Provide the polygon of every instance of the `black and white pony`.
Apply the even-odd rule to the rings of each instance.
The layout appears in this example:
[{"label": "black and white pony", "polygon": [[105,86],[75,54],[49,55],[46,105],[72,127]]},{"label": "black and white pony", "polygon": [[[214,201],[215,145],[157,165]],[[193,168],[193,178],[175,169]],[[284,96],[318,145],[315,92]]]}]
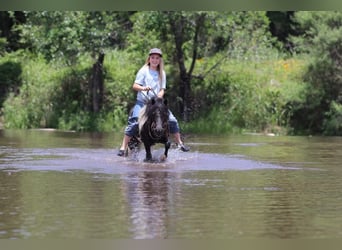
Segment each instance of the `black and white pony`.
[{"label": "black and white pony", "polygon": [[148,101],[146,105],[141,109],[140,114],[138,119],[139,129],[139,136],[141,141],[144,145],[146,153],[145,161],[152,161],[151,146],[157,143],[160,143],[165,145],[164,153],[161,160],[165,160],[168,155],[168,151],[170,147],[169,134],[169,127],[168,123],[169,117],[169,111],[167,105],[167,100],[162,98],[155,97]]}]

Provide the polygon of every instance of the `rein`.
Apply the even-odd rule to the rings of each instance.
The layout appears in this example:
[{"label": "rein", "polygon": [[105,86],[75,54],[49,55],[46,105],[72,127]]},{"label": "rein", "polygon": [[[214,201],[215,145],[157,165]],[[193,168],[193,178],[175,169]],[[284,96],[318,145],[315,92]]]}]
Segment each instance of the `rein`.
[{"label": "rein", "polygon": [[145,105],[150,99],[148,96],[148,92],[151,90],[156,98],[157,97],[158,97],[157,93],[154,91],[155,90],[151,88],[151,89],[147,91],[147,96],[145,93],[144,94],[142,90],[141,93],[144,97],[145,99]]}]

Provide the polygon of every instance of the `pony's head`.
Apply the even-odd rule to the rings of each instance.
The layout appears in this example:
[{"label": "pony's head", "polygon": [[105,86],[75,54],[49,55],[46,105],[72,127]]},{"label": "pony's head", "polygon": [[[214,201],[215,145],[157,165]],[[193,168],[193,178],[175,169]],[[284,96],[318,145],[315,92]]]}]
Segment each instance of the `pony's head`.
[{"label": "pony's head", "polygon": [[141,115],[139,124],[140,132],[142,132],[141,129],[145,122],[148,127],[149,132],[151,139],[158,139],[162,137],[164,137],[168,135],[168,123],[169,113],[167,105],[167,100],[162,98],[152,98],[146,105]]}]

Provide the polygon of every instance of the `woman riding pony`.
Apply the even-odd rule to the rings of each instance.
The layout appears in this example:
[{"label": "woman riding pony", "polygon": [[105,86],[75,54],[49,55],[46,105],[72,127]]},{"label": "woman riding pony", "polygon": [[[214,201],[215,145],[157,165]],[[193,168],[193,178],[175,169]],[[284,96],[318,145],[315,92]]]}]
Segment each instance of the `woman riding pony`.
[{"label": "woman riding pony", "polygon": [[[131,113],[128,118],[128,123],[125,129],[124,137],[120,148],[117,156],[125,156],[127,150],[128,144],[130,140],[133,136],[138,135],[138,121],[139,113],[141,109],[145,104],[149,100],[156,97],[163,98],[165,92],[166,86],[166,74],[165,74],[162,56],[162,51],[158,48],[154,48],[150,50],[145,64],[141,67],[136,76],[136,78],[132,86],[133,90],[137,91],[137,97],[136,102]],[[170,133],[173,134],[176,143],[182,152],[186,152],[190,150],[189,147],[185,146],[181,140],[180,131],[179,125],[177,120],[169,109],[169,125]]]}]

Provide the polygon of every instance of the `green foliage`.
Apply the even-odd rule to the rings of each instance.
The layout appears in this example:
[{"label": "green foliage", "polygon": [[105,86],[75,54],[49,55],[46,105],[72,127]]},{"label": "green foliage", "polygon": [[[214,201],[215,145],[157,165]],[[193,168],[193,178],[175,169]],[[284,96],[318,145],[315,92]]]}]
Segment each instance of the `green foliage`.
[{"label": "green foliage", "polygon": [[[211,127],[215,128],[215,124],[223,122],[228,131],[237,130],[237,128],[243,128],[252,131],[260,131],[281,133],[285,133],[281,127],[287,127],[289,124],[289,117],[292,113],[287,103],[301,100],[302,93],[306,86],[301,80],[305,66],[304,60],[296,59],[279,59],[275,60],[277,54],[271,59],[262,61],[256,58],[252,61],[247,62],[239,60],[234,60],[226,61],[216,68],[213,71],[205,80],[197,80],[194,85],[194,89],[197,111],[194,115],[195,123],[201,124],[204,116],[207,121],[207,128]],[[198,62],[199,68],[204,67],[202,64],[210,65],[218,59],[213,58],[202,59]]]},{"label": "green foliage", "polygon": [[141,64],[136,64],[132,63],[131,55],[125,51],[114,50],[107,53],[105,60],[105,72],[106,106],[106,110],[112,110],[116,107],[125,110],[131,106],[135,100],[135,94],[132,89],[133,84],[137,70],[143,65]]},{"label": "green foliage", "polygon": [[20,62],[16,60],[11,59],[3,57],[0,61],[0,108],[1,108],[6,97],[7,97],[9,93],[17,93],[19,90],[21,83],[21,75],[22,71]]},{"label": "green foliage", "polygon": [[11,95],[4,104],[5,127],[12,128],[32,128],[42,126],[41,122],[49,115],[51,108],[50,96],[53,91],[51,89],[53,85],[56,85],[56,73],[57,71],[45,63],[44,59],[40,58],[31,59],[27,58],[22,58],[22,86],[18,95]]},{"label": "green foliage", "polygon": [[[307,12],[296,12],[295,19],[298,24],[304,31],[304,36],[293,38],[294,42],[297,44],[298,50],[308,53],[312,59],[310,66],[305,76],[305,81],[310,85],[306,90],[306,95],[293,111],[292,124],[296,130],[306,130],[306,133],[322,133],[333,134],[331,125],[335,122],[338,109],[336,105],[342,104],[342,80],[341,76],[342,72],[342,12],[327,11]],[[336,134],[340,133],[338,127],[336,127]],[[301,118],[305,113],[306,119]],[[333,120],[328,122],[329,117]]]},{"label": "green foliage", "polygon": [[325,135],[335,135],[342,136],[342,105],[333,101],[332,101],[330,105],[330,107],[329,111],[325,113],[325,118],[323,122],[323,130]]},{"label": "green foliage", "polygon": [[[139,12],[134,15],[134,24],[133,31],[129,37],[131,44],[130,51],[134,51],[141,61],[145,59],[145,55],[148,48],[158,46],[164,50],[164,57],[166,65],[170,64],[170,67],[166,66],[169,71],[168,82],[168,89],[169,97],[176,100],[172,105],[172,109],[177,110],[176,114],[183,117],[184,120],[188,120],[189,114],[189,110],[195,109],[190,99],[193,95],[191,87],[197,84],[195,78],[204,79],[211,73],[212,69],[225,60],[235,59],[248,61],[251,60],[263,60],[275,52],[269,48],[275,43],[275,41],[268,30],[269,23],[265,12],[220,12],[206,11],[194,12],[180,11],[176,12],[168,11],[151,11],[149,12]],[[198,63],[201,59],[205,59],[213,57],[218,60],[208,67],[203,67],[199,70],[196,69]],[[215,56],[216,52],[221,52],[221,59]]]},{"label": "green foliage", "polygon": [[201,116],[194,121],[187,123],[183,122],[181,123],[182,131],[187,132],[202,134],[225,134],[236,133],[242,130],[238,127],[233,127],[227,116],[221,115],[226,111],[221,108],[215,105],[205,116]]},{"label": "green foliage", "polygon": [[128,51],[132,53],[137,52],[137,55],[140,55],[144,60],[146,56],[146,51],[153,47],[158,47],[157,41],[158,37],[156,34],[156,29],[158,28],[150,23],[154,22],[158,23],[157,16],[158,12],[154,11],[142,12],[138,12],[131,16],[131,20],[134,26],[132,32],[127,36],[128,42]]},{"label": "green foliage", "polygon": [[[182,124],[185,130],[192,132],[215,133],[235,132],[245,130],[283,133],[282,127],[288,128],[291,133],[323,133],[329,135],[341,135],[342,77],[342,14],[338,12],[298,12],[293,20],[296,24],[296,34],[304,34],[293,39],[297,55],[282,55],[281,46],[270,34],[269,21],[265,11],[216,12],[212,11],[186,12],[155,11],[123,12],[35,11],[25,13],[27,20],[14,31],[21,36],[22,46],[26,46],[30,52],[4,53],[5,40],[0,40],[0,80],[2,111],[5,128],[26,128],[47,127],[83,131],[106,131],[122,129],[126,122],[128,113],[134,102],[135,94],[131,88],[137,70],[144,64],[148,50],[152,47],[161,47],[164,53],[165,68],[167,75],[167,94],[172,112],[183,117],[184,110],[189,110],[192,122]],[[91,112],[90,80],[93,74],[92,67],[99,52],[105,53],[103,66],[104,88],[102,108],[98,113]],[[185,99],[189,99],[185,109],[180,108]]]},{"label": "green foliage", "polygon": [[[194,122],[184,127],[205,131],[210,129],[219,133],[226,131],[235,131],[244,128],[252,130],[264,130],[271,126],[286,125],[282,109],[287,99],[283,97],[280,87],[273,87],[267,83],[281,82],[285,85],[289,80],[282,67],[279,72],[273,72],[276,68],[271,62],[278,59],[278,54],[269,47],[272,41],[267,30],[268,22],[264,12],[152,12],[138,12],[130,18],[134,22],[133,31],[128,36],[129,47],[125,52],[117,50],[105,51],[104,71],[105,75],[104,102],[102,111],[96,114],[89,113],[89,88],[90,70],[92,63],[87,56],[87,42],[76,43],[86,39],[82,29],[91,23],[95,27],[99,26],[88,13],[68,12],[40,12],[29,13],[31,27],[27,26],[37,40],[32,42],[48,61],[42,59],[26,59],[23,77],[25,84],[18,96],[13,96],[7,101],[5,118],[7,126],[26,127],[36,127],[43,126],[71,130],[105,130],[120,129],[126,122],[129,109],[133,105],[135,94],[131,89],[136,72],[144,62],[148,48],[156,46],[169,49],[165,52],[166,69],[168,76],[168,99],[178,98],[177,70],[173,62],[175,58],[172,53],[174,49],[173,36],[169,26],[171,19],[180,23],[184,29],[184,57],[187,68],[191,66],[193,47],[198,46],[198,53],[195,61],[196,65],[192,79]],[[193,20],[202,15],[206,18],[196,46],[192,39],[196,31]],[[66,67],[50,58],[57,55],[52,48],[57,45],[56,49],[74,63],[71,67]],[[24,113],[18,117],[11,117],[8,110],[21,109]],[[170,101],[172,111],[176,108],[177,101]],[[69,34],[59,30],[68,28],[74,31]],[[57,26],[51,21],[55,18],[62,24]],[[215,123],[207,126],[209,116]],[[80,20],[78,24],[71,23],[76,17]],[[40,24],[45,26],[46,30],[39,30]],[[60,42],[58,34],[64,37]],[[93,46],[102,44],[98,41]],[[77,60],[70,59],[77,55]],[[101,21],[104,15],[99,15]],[[96,35],[92,34],[95,42]],[[85,21],[85,16],[90,19]],[[45,37],[47,41],[41,41]],[[28,38],[27,34],[23,37]]]},{"label": "green foliage", "polygon": [[234,58],[240,60],[264,60],[269,58],[274,53],[274,49],[271,48],[276,42],[275,38],[272,38],[269,29],[269,21],[264,11],[248,11],[246,12],[237,12],[225,13],[225,22],[220,22],[221,24],[216,32],[218,37],[226,33],[226,38],[227,50],[229,58]]},{"label": "green foliage", "polygon": [[[270,21],[270,31],[277,39],[277,40],[281,42],[280,45],[279,49],[284,49],[288,52],[292,50],[293,47],[291,42],[289,40],[289,36],[292,34],[298,33],[295,28],[292,18],[295,12],[296,11],[267,11],[267,13],[266,14]],[[277,46],[277,44],[274,45]]]},{"label": "green foliage", "polygon": [[7,43],[7,39],[2,37],[0,37],[0,55],[4,55],[4,54],[6,50]]},{"label": "green foliage", "polygon": [[33,58],[26,54],[22,58],[22,80],[23,84],[18,95],[11,94],[4,104],[4,119],[6,128],[29,128],[46,127],[57,128],[66,130],[89,131],[110,131],[114,129],[121,129],[126,122],[129,109],[134,100],[132,91],[130,91],[133,81],[135,66],[131,64],[129,54],[117,51],[108,52],[105,70],[105,94],[106,98],[103,109],[100,113],[94,114],[89,111],[88,90],[89,78],[91,62],[87,56],[81,58],[82,63],[73,68],[59,65],[52,62],[47,62],[43,57]]},{"label": "green foliage", "polygon": [[[268,30],[269,22],[265,12],[261,11],[234,12],[227,12],[207,11],[197,12],[179,11],[175,12],[171,11],[142,11],[134,14],[131,19],[134,24],[133,30],[128,37],[129,51],[135,53],[138,58],[143,58],[142,63],[145,59],[147,50],[152,47],[161,47],[165,52],[167,63],[173,63],[176,59],[175,50],[174,33],[171,29],[170,22],[177,22],[182,32],[183,45],[183,49],[187,66],[190,66],[194,49],[198,49],[197,59],[211,56],[220,51],[225,51],[227,57],[248,60],[252,56],[262,59],[268,57],[271,46],[275,41]],[[194,35],[196,31],[195,20],[201,15],[205,16],[205,20],[201,31],[198,35],[198,43],[194,45]]]},{"label": "green foliage", "polygon": [[17,26],[17,29],[21,31],[22,37],[22,43],[30,47],[35,51],[43,54],[45,58],[49,60],[58,59],[70,65],[75,64],[80,56],[87,53],[94,57],[101,51],[109,47],[117,46],[120,47],[124,41],[127,30],[120,29],[122,25],[130,26],[125,23],[129,19],[130,12],[105,12],[93,11],[89,12],[83,11],[29,11],[24,13],[26,13],[27,23]]}]

